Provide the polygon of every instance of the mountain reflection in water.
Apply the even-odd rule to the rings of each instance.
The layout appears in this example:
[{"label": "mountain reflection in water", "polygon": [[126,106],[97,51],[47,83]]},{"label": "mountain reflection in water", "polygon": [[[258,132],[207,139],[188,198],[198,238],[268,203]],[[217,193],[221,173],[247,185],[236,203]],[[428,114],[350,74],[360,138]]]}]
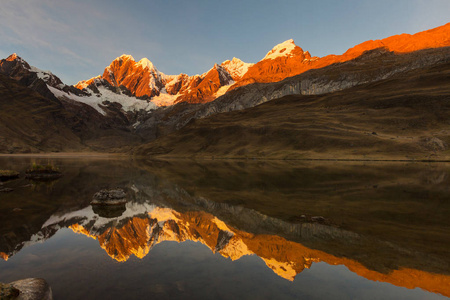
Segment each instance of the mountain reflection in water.
[{"label": "mountain reflection in water", "polygon": [[[182,242],[189,241],[200,242],[212,251],[234,261],[248,255],[257,255],[277,275],[291,281],[306,268],[310,268],[313,263],[322,262],[332,265],[344,265],[351,271],[370,280],[384,282],[409,289],[418,288],[450,297],[450,277],[446,230],[450,222],[444,221],[449,209],[448,200],[449,166],[427,167],[419,173],[404,173],[422,168],[416,165],[388,165],[364,167],[357,165],[302,165],[298,166],[215,163],[193,163],[153,162],[125,167],[128,162],[118,163],[87,163],[80,169],[77,163],[60,161],[67,166],[65,176],[55,183],[50,190],[34,191],[35,200],[43,199],[40,217],[20,211],[21,218],[9,217],[14,223],[3,227],[0,246],[0,256],[5,260],[20,252],[22,248],[49,239],[64,227],[95,239],[111,258],[119,262],[126,262],[133,255],[141,259],[150,254],[154,245],[168,241]],[[109,212],[107,208],[100,212],[88,204],[93,194],[105,186],[125,188],[129,199],[124,210]],[[440,237],[440,241],[423,245],[418,239],[427,234],[432,239]],[[30,191],[20,190],[7,197],[22,197]],[[12,208],[1,206],[3,212]],[[433,214],[433,220],[428,219],[429,214]],[[110,173],[104,172],[107,165]],[[385,231],[388,225],[393,230]],[[347,211],[354,207],[354,213]]]}]

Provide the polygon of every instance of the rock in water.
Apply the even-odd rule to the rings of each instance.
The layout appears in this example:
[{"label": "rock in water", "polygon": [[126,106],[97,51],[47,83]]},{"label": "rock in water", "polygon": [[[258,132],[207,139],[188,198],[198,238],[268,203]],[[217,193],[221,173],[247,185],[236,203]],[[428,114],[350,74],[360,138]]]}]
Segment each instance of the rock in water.
[{"label": "rock in water", "polygon": [[11,298],[9,299],[28,300],[53,300],[51,287],[49,285],[44,279],[38,278],[29,278],[26,279],[15,281],[9,284],[14,288],[20,292],[17,298]]},{"label": "rock in water", "polygon": [[124,202],[123,204],[109,205],[93,205],[92,208],[94,212],[95,213],[101,217],[106,218],[117,218],[121,216],[126,210],[126,205]]},{"label": "rock in water", "polygon": [[126,194],[123,189],[115,189],[111,190],[102,190],[94,194],[93,199],[91,202],[92,205],[121,205],[126,203],[127,202],[126,198]]}]

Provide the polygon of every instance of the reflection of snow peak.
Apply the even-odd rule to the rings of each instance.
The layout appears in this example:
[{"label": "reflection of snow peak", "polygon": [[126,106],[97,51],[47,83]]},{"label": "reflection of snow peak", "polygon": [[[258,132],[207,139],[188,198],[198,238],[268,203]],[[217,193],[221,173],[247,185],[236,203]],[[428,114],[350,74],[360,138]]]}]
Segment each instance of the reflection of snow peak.
[{"label": "reflection of snow peak", "polygon": [[[302,271],[305,267],[309,267],[311,261],[320,261],[315,258],[304,258],[295,254],[295,260],[290,260],[290,255],[284,251],[295,245],[303,249],[304,247],[279,237],[272,236],[268,237],[255,235],[241,231],[232,227],[213,215],[202,211],[193,211],[181,213],[169,208],[158,207],[154,205],[131,203],[127,203],[127,208],[123,215],[115,219],[102,218],[95,214],[90,206],[82,210],[59,216],[52,216],[42,227],[60,226],[57,224],[73,224],[69,226],[74,232],[82,234],[99,241],[101,247],[107,252],[109,256],[118,261],[123,262],[129,259],[131,255],[141,258],[145,257],[155,245],[164,241],[171,241],[182,242],[190,240],[204,244],[213,252],[217,252],[234,261],[246,255],[257,255],[263,259],[268,267],[281,277],[292,281],[298,273]],[[266,253],[267,249],[273,250]],[[303,250],[297,254],[306,252]]]},{"label": "reflection of snow peak", "polygon": [[[164,241],[172,241],[181,242],[189,240],[202,243],[214,252],[232,260],[237,260],[246,255],[258,255],[274,273],[292,282],[296,275],[313,264],[322,261],[332,265],[344,265],[351,271],[370,280],[386,282],[411,289],[419,287],[432,292],[450,295],[450,276],[430,273],[407,268],[395,270],[388,274],[380,273],[368,269],[358,262],[345,258],[337,257],[322,251],[311,249],[298,243],[290,241],[276,235],[254,234],[242,231],[231,226],[212,214],[202,211],[179,212],[169,208],[146,203],[142,204],[131,202],[126,204],[126,210],[119,218],[102,218],[95,214],[90,206],[80,210],[61,215],[53,215],[45,223],[40,231],[24,244],[27,246],[44,241],[54,234],[59,229],[67,226],[75,232],[96,239],[109,256],[117,261],[124,262],[133,255],[139,258],[145,257],[153,246]],[[265,216],[248,209],[211,202],[203,198],[198,198],[198,204],[208,210],[220,209],[228,214],[238,212],[243,219],[252,221],[254,225],[261,226],[267,221],[273,226],[277,224],[283,228],[283,232],[295,232],[303,237],[314,235],[314,239],[333,238],[353,243],[362,239],[356,234],[325,225],[308,223],[300,224],[292,224]],[[0,257],[6,260],[13,254],[0,253]],[[138,189],[133,185],[133,191]]]}]

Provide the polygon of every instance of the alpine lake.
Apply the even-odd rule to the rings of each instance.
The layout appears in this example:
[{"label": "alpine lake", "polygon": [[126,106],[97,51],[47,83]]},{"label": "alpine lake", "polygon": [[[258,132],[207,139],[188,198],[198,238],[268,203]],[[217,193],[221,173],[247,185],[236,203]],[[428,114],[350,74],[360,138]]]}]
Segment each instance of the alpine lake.
[{"label": "alpine lake", "polygon": [[[6,283],[25,278],[43,278],[50,284],[54,299],[446,299],[450,296],[450,163],[306,161],[211,160],[144,160],[115,156],[1,156],[0,169],[20,171],[19,178],[0,182],[0,222],[0,282]],[[24,178],[25,171],[34,163],[55,166],[63,175],[55,180],[36,180]],[[118,205],[90,205],[96,192],[121,188],[125,193],[126,203]]]}]

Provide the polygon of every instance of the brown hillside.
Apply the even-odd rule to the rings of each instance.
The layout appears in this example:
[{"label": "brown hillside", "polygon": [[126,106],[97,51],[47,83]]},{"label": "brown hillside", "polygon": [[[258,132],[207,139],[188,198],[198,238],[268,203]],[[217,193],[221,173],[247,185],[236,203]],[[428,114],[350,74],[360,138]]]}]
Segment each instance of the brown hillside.
[{"label": "brown hillside", "polygon": [[240,158],[256,157],[265,158],[293,158],[398,159],[450,159],[450,61],[440,65],[398,74],[388,79],[324,95],[308,96],[303,95],[287,96],[247,110],[220,114],[193,122],[184,129],[139,148],[136,153],[142,155],[157,155],[181,157],[198,156]]}]

